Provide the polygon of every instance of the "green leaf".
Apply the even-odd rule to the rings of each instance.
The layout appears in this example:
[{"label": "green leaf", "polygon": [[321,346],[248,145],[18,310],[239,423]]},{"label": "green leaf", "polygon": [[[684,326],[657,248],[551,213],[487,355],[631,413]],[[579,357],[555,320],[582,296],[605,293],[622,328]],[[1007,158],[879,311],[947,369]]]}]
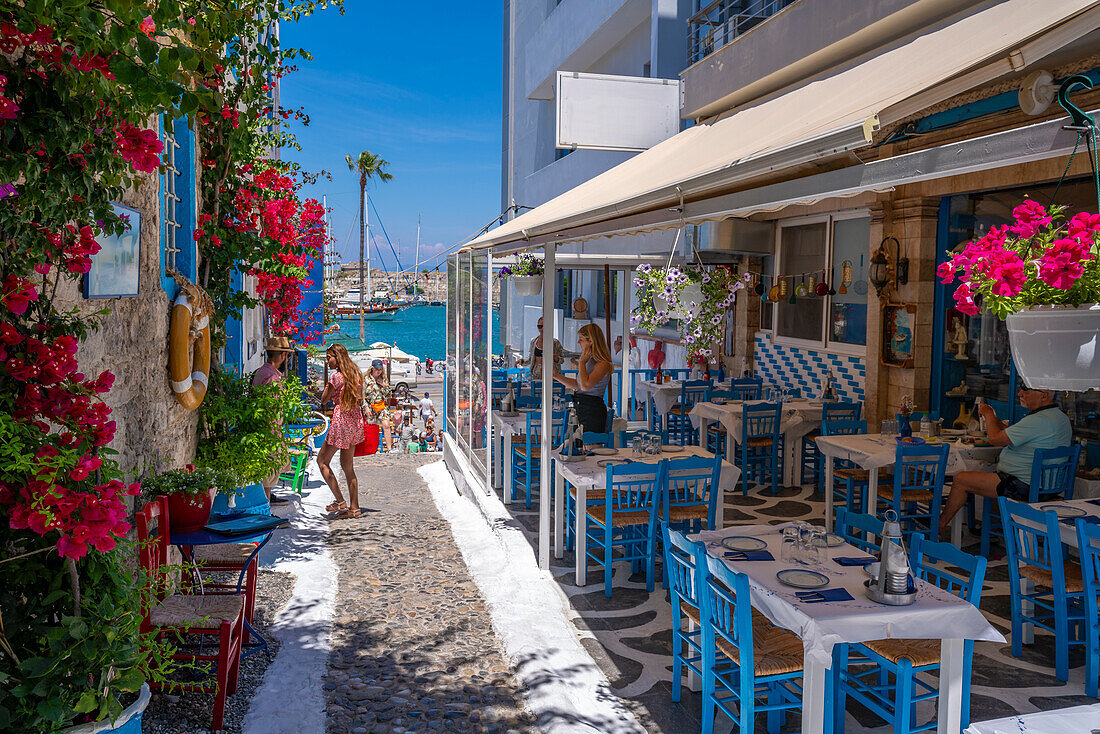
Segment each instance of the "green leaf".
[{"label": "green leaf", "polygon": [[157,43],[151,39],[143,35],[138,35],[136,38],[139,56],[145,63],[151,65],[155,63],[160,49]]},{"label": "green leaf", "polygon": [[97,697],[94,691],[87,691],[81,695],[73,709],[79,713],[89,713],[97,709],[99,704]]}]

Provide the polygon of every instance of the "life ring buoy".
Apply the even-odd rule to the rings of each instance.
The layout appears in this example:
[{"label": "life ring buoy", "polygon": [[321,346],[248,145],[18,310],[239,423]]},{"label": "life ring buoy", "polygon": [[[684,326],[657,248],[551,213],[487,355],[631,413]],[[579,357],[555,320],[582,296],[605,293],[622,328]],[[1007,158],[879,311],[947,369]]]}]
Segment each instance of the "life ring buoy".
[{"label": "life ring buoy", "polygon": [[[193,319],[193,307],[187,295],[181,293],[174,302],[169,335],[169,374],[171,387],[176,398],[185,409],[194,410],[202,403],[207,390],[211,351],[209,317],[205,314]],[[192,356],[188,357],[193,332],[198,332]]]}]

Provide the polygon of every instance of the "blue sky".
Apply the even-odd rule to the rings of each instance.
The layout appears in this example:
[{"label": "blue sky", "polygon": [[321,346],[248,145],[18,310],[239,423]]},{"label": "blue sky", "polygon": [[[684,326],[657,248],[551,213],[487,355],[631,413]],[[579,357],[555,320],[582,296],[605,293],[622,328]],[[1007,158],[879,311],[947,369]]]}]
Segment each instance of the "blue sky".
[{"label": "blue sky", "polygon": [[[312,124],[293,129],[304,150],[283,152],[311,172],[324,169],[334,174],[331,182],[323,179],[303,192],[318,199],[327,193],[332,231],[344,260],[358,260],[358,176],[348,170],[343,156],[368,149],[389,161],[394,180],[385,184],[371,184],[368,190],[395,248],[399,246],[403,267],[413,266],[418,213],[422,216],[421,260],[469,236],[498,214],[500,209],[502,9],[500,2],[461,2],[430,0],[411,6],[401,2],[346,0],[346,14],[326,10],[282,29],[282,46],[307,48],[315,57],[282,80],[282,104],[288,108],[305,107]],[[376,238],[385,244],[372,212],[372,228]],[[393,256],[384,249],[385,264],[393,269]]]}]

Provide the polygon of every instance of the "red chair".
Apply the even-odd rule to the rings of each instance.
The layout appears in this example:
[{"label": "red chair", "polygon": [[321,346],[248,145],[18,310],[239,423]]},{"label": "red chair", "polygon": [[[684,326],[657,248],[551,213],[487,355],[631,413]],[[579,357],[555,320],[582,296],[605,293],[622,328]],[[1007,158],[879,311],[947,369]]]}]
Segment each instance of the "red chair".
[{"label": "red chair", "polygon": [[[241,587],[245,601],[245,616],[246,624],[243,635],[243,641],[246,645],[249,641],[249,625],[253,624],[258,572],[258,556],[255,543],[227,543],[227,544],[192,546],[189,556],[194,562],[192,569],[193,576],[197,577],[200,571],[233,573],[244,577],[244,583]],[[220,594],[237,595],[239,583],[215,582],[203,579],[200,585],[193,583],[187,593],[196,593],[199,587],[205,595]]]},{"label": "red chair", "polygon": [[[203,654],[201,645],[197,646],[198,652],[177,652],[171,658],[192,661],[216,661],[214,683],[215,699],[211,729],[222,730],[226,696],[236,692],[243,639],[245,597],[238,594],[199,595],[169,593],[172,585],[167,573],[168,545],[168,514],[166,498],[161,497],[147,504],[136,516],[137,532],[140,544],[139,559],[142,568],[154,582],[152,589],[153,598],[141,626],[141,633],[154,633],[159,638],[169,635],[199,635],[218,637],[218,654]],[[209,677],[205,681],[173,684],[176,689],[211,692],[211,681]]]}]

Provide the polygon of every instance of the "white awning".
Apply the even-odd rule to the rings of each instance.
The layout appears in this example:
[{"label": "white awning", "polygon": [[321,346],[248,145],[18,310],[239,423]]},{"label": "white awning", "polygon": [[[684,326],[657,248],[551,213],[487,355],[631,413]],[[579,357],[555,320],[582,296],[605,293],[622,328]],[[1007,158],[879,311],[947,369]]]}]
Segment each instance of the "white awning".
[{"label": "white awning", "polygon": [[515,250],[534,237],[547,238],[572,228],[581,228],[557,241],[566,242],[667,227],[667,223],[625,231],[620,227],[601,228],[598,224],[633,214],[672,207],[727,192],[739,182],[869,144],[874,130],[975,86],[1024,67],[1097,27],[1100,0],[1002,0],[984,5],[965,18],[953,18],[916,37],[907,38],[865,60],[834,71],[794,89],[714,121],[692,127],[470,242],[466,249],[495,248]]}]

